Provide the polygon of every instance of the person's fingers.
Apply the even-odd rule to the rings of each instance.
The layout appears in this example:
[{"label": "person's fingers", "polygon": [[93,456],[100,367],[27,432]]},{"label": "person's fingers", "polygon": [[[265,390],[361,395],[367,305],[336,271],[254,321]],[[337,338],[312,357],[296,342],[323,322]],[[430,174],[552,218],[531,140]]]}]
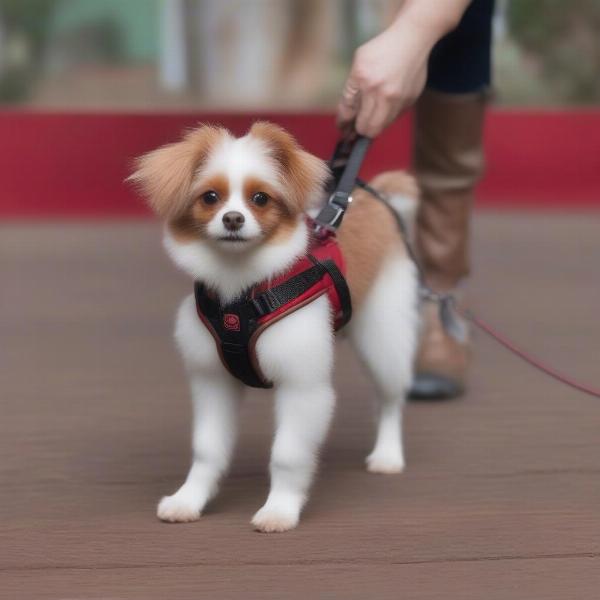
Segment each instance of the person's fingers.
[{"label": "person's fingers", "polygon": [[360,104],[360,90],[358,86],[351,75],[347,80],[344,86],[337,111],[337,122],[339,127],[346,127],[355,120]]},{"label": "person's fingers", "polygon": [[400,108],[400,104],[389,99],[382,99],[377,105],[370,121],[370,130],[368,135],[371,137],[376,137],[395,120],[398,115]]},{"label": "person's fingers", "polygon": [[362,107],[356,120],[356,131],[362,135],[372,138],[376,137],[393,121],[396,116],[396,109],[393,103],[389,99],[378,96],[371,96],[372,99],[368,111],[366,109],[363,116]]},{"label": "person's fingers", "polygon": [[369,124],[376,107],[376,97],[372,94],[362,95],[361,101],[355,123],[355,130],[361,135],[367,135],[366,132],[370,129]]},{"label": "person's fingers", "polygon": [[403,107],[402,102],[398,100],[378,94],[379,95],[371,95],[372,101],[368,110],[363,111],[361,106],[356,122],[356,129],[359,134],[372,138],[376,137],[396,119]]}]

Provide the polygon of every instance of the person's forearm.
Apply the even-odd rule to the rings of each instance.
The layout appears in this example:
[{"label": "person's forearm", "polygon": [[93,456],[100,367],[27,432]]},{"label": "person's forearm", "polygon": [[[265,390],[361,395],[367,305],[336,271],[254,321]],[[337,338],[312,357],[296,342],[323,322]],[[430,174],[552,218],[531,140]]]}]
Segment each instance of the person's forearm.
[{"label": "person's forearm", "polygon": [[400,29],[413,28],[419,31],[422,42],[427,44],[431,47],[447,33],[456,27],[469,4],[472,0],[405,0],[389,29]]}]

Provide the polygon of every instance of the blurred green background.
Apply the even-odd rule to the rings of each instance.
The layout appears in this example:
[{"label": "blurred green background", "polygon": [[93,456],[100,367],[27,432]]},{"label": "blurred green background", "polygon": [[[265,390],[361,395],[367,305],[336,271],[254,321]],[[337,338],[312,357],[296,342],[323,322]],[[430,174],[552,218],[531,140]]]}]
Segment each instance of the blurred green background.
[{"label": "blurred green background", "polygon": [[[0,0],[0,105],[58,109],[242,109],[251,108],[303,110],[328,109],[334,105],[354,48],[383,28],[401,4],[398,0]],[[582,106],[599,104],[600,96],[600,0],[498,0],[495,21],[495,84],[497,101],[502,105]]]}]

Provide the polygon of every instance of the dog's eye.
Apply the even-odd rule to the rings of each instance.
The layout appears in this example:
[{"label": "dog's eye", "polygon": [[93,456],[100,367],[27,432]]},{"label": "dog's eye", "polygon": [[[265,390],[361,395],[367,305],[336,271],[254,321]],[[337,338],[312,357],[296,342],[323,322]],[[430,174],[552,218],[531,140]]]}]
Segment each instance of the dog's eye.
[{"label": "dog's eye", "polygon": [[264,206],[268,203],[269,197],[266,193],[262,192],[256,192],[252,197],[252,202],[258,206]]},{"label": "dog's eye", "polygon": [[204,193],[201,197],[204,203],[208,205],[213,205],[217,203],[219,199],[219,198],[218,194],[214,191],[211,190]]}]

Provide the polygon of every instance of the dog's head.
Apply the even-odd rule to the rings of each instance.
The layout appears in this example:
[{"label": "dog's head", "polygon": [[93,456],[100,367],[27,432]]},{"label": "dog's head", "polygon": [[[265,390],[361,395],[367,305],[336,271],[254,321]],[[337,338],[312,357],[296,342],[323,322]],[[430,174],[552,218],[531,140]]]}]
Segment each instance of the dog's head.
[{"label": "dog's head", "polygon": [[208,245],[220,253],[238,253],[267,244],[280,243],[292,234],[308,208],[321,201],[322,189],[329,172],[325,163],[302,149],[291,135],[277,125],[258,121],[244,137],[236,138],[223,128],[204,125],[188,133],[181,141],[162,147],[139,158],[136,171],[130,178],[139,188],[154,211],[167,222],[168,229],[173,239],[182,244],[194,242]]}]

